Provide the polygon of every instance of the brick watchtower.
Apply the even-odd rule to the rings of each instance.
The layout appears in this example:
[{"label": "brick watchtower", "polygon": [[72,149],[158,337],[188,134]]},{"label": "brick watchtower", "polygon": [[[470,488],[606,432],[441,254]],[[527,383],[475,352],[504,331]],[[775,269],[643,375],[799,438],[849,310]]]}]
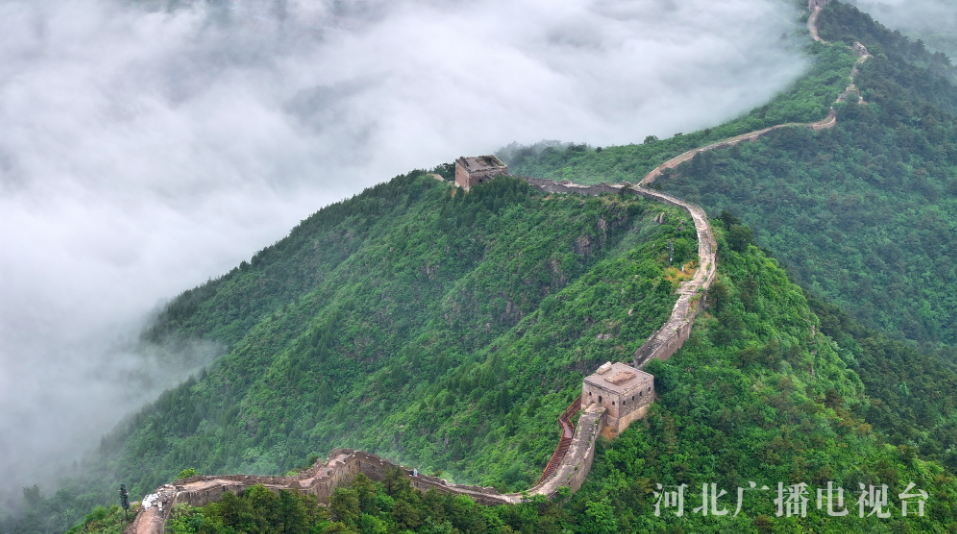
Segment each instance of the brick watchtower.
[{"label": "brick watchtower", "polygon": [[489,181],[497,175],[507,174],[508,168],[500,159],[493,155],[486,155],[474,157],[459,157],[455,162],[455,183],[467,191],[475,185]]},{"label": "brick watchtower", "polygon": [[625,430],[630,423],[645,416],[649,405],[654,401],[654,376],[623,363],[613,363],[609,362],[599,367],[596,372],[584,379],[581,404],[583,408],[595,403],[605,407],[606,412],[602,434],[610,440]]}]

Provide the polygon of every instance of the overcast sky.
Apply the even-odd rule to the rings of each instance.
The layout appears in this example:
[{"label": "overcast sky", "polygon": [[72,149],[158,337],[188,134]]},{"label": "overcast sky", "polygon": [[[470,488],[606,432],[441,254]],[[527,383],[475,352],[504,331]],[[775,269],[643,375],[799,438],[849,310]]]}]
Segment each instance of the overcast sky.
[{"label": "overcast sky", "polygon": [[787,0],[436,0],[369,2],[366,13],[352,20],[332,19],[323,2],[253,0],[188,3],[169,11],[149,2],[98,0],[6,0],[0,3],[0,350],[0,480],[13,490],[36,481],[34,468],[55,458],[73,460],[129,409],[156,393],[163,380],[142,381],[152,367],[148,358],[126,353],[146,314],[165,299],[224,272],[276,240],[316,209],[402,172],[489,151],[513,141],[530,143],[549,138],[605,146],[638,142],[648,135],[666,137],[719,123],[766,101],[805,69],[794,2]]}]

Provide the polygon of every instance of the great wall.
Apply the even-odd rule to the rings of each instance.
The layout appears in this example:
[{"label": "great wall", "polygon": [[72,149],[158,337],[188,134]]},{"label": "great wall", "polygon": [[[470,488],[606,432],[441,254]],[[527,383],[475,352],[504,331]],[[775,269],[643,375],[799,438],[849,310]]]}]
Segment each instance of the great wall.
[{"label": "great wall", "polygon": [[[536,495],[553,498],[563,487],[575,492],[579,489],[590,471],[597,443],[607,422],[608,403],[584,401],[584,395],[576,398],[558,419],[561,433],[558,445],[536,485],[520,493],[501,494],[493,488],[455,484],[399,466],[370,453],[348,449],[333,449],[326,461],[319,461],[309,469],[290,477],[238,475],[220,476],[194,476],[163,486],[144,498],[132,523],[124,530],[124,534],[162,534],[173,507],[180,504],[200,506],[219,500],[225,491],[237,493],[258,484],[275,491],[286,489],[317,496],[321,503],[327,503],[335,488],[349,484],[360,472],[373,480],[383,480],[389,467],[401,469],[414,488],[424,492],[430,490],[464,495],[483,505],[515,504]],[[740,135],[688,151],[665,162],[646,174],[637,185],[615,184],[580,185],[567,181],[559,182],[519,176],[537,189],[549,193],[595,195],[621,192],[623,188],[635,194],[683,209],[692,217],[698,238],[698,267],[691,279],[682,283],[677,291],[679,296],[666,323],[652,334],[633,355],[631,365],[640,370],[652,359],[666,360],[678,350],[689,337],[694,320],[703,306],[707,290],[715,279],[717,268],[717,246],[705,211],[700,207],[648,187],[667,169],[673,169],[702,152],[730,147],[745,141],[753,141],[773,131],[788,127],[806,127],[815,131],[835,127],[837,120],[836,112],[832,106],[826,118],[816,122],[783,124]],[[829,0],[809,0],[808,30],[813,41],[827,43],[819,37],[816,23],[818,16]],[[857,67],[871,56],[863,45],[856,42],[852,48],[861,56],[850,74],[850,84],[835,102],[843,102],[852,93],[860,95],[854,83]],[[634,413],[643,417],[651,400]],[[577,427],[571,419],[580,412]]]}]

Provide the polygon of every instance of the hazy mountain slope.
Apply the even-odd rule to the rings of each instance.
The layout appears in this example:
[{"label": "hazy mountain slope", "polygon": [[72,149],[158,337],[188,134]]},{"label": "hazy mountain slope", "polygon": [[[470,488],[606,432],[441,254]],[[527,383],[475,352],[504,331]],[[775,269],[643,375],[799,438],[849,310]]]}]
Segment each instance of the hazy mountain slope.
[{"label": "hazy mountain slope", "polygon": [[957,35],[952,31],[957,20],[957,9],[952,3],[936,0],[900,3],[890,3],[882,1],[857,0],[851,3],[858,5],[860,9],[872,15],[886,25],[896,29],[915,40],[922,40],[928,47],[941,52],[952,58],[957,58]]},{"label": "hazy mountain slope", "polygon": [[[829,7],[830,15],[818,25],[822,35],[830,35],[842,40],[852,39],[857,41],[870,43],[893,60],[903,59],[922,67],[928,67],[935,73],[945,75],[952,83],[957,81],[957,72],[953,65],[957,41],[953,33],[954,16],[957,12],[953,7],[940,2],[938,8],[940,17],[931,22],[928,17],[933,9],[927,2],[922,7],[911,3],[895,6],[862,4],[860,8],[867,13],[860,15],[857,8],[847,3],[835,4]],[[908,31],[908,39],[898,31],[893,31],[872,19],[871,13],[893,28],[896,24],[922,29],[918,32]],[[925,42],[935,44],[936,52],[926,50]]]},{"label": "hazy mountain slope", "polygon": [[[957,89],[931,68],[953,70],[925,51],[874,23],[869,17],[846,5],[831,3],[820,16],[821,36],[832,41],[861,40],[876,56],[863,64],[856,82],[869,106],[838,105],[838,126],[832,130],[815,133],[796,128],[777,131],[756,142],[702,155],[660,182],[661,187],[716,214],[727,208],[754,228],[759,242],[783,260],[798,283],[840,305],[868,326],[914,340],[957,343],[957,258],[949,244],[957,228],[957,125],[952,114],[957,102]],[[544,152],[532,162],[517,160],[513,166],[520,173],[546,168],[572,176],[587,175],[604,162],[629,162],[629,146],[564,156]]]}]

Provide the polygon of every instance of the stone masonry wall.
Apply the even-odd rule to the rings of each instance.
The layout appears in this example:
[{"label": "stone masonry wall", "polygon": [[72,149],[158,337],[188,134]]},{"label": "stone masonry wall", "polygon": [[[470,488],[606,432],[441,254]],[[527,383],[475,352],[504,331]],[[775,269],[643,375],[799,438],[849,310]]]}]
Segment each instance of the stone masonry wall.
[{"label": "stone masonry wall", "polygon": [[[596,446],[603,424],[605,408],[593,403],[580,416],[573,440],[559,468],[546,480],[525,492],[530,495],[542,495],[553,498],[561,487],[569,487],[573,493],[580,489],[592,466]],[[520,494],[509,494],[511,498],[519,497],[513,502],[520,502]]]},{"label": "stone masonry wall", "polygon": [[[678,291],[680,295],[666,324],[652,334],[633,356],[633,366],[641,370],[653,358],[665,360],[671,357],[683,344],[689,338],[693,322],[705,299],[707,291],[716,276],[716,243],[704,210],[699,207],[662,192],[640,186],[633,186],[621,184],[600,184],[589,186],[525,177],[520,178],[544,192],[555,193],[573,193],[591,195],[620,192],[626,186],[632,193],[683,209],[690,214],[695,224],[698,240],[699,267],[692,280],[683,283]],[[712,149],[731,144],[718,143],[704,149]],[[657,169],[648,176],[661,171]]]},{"label": "stone masonry wall", "polygon": [[285,489],[316,496],[322,504],[327,504],[335,488],[350,484],[360,472],[372,479],[382,481],[388,468],[400,468],[413,487],[423,492],[433,489],[445,493],[464,495],[483,505],[514,504],[521,501],[522,496],[518,494],[501,495],[494,488],[465,485],[450,484],[443,479],[420,474],[413,477],[411,471],[367,452],[348,449],[334,449],[325,463],[318,462],[311,468],[293,477],[236,475],[222,476],[196,476],[180,480],[160,488],[153,494],[145,498],[133,523],[124,531],[129,534],[164,534],[165,524],[174,506],[182,504],[198,507],[221,500],[223,494],[228,491],[237,494],[255,485],[260,484],[274,491]]}]

